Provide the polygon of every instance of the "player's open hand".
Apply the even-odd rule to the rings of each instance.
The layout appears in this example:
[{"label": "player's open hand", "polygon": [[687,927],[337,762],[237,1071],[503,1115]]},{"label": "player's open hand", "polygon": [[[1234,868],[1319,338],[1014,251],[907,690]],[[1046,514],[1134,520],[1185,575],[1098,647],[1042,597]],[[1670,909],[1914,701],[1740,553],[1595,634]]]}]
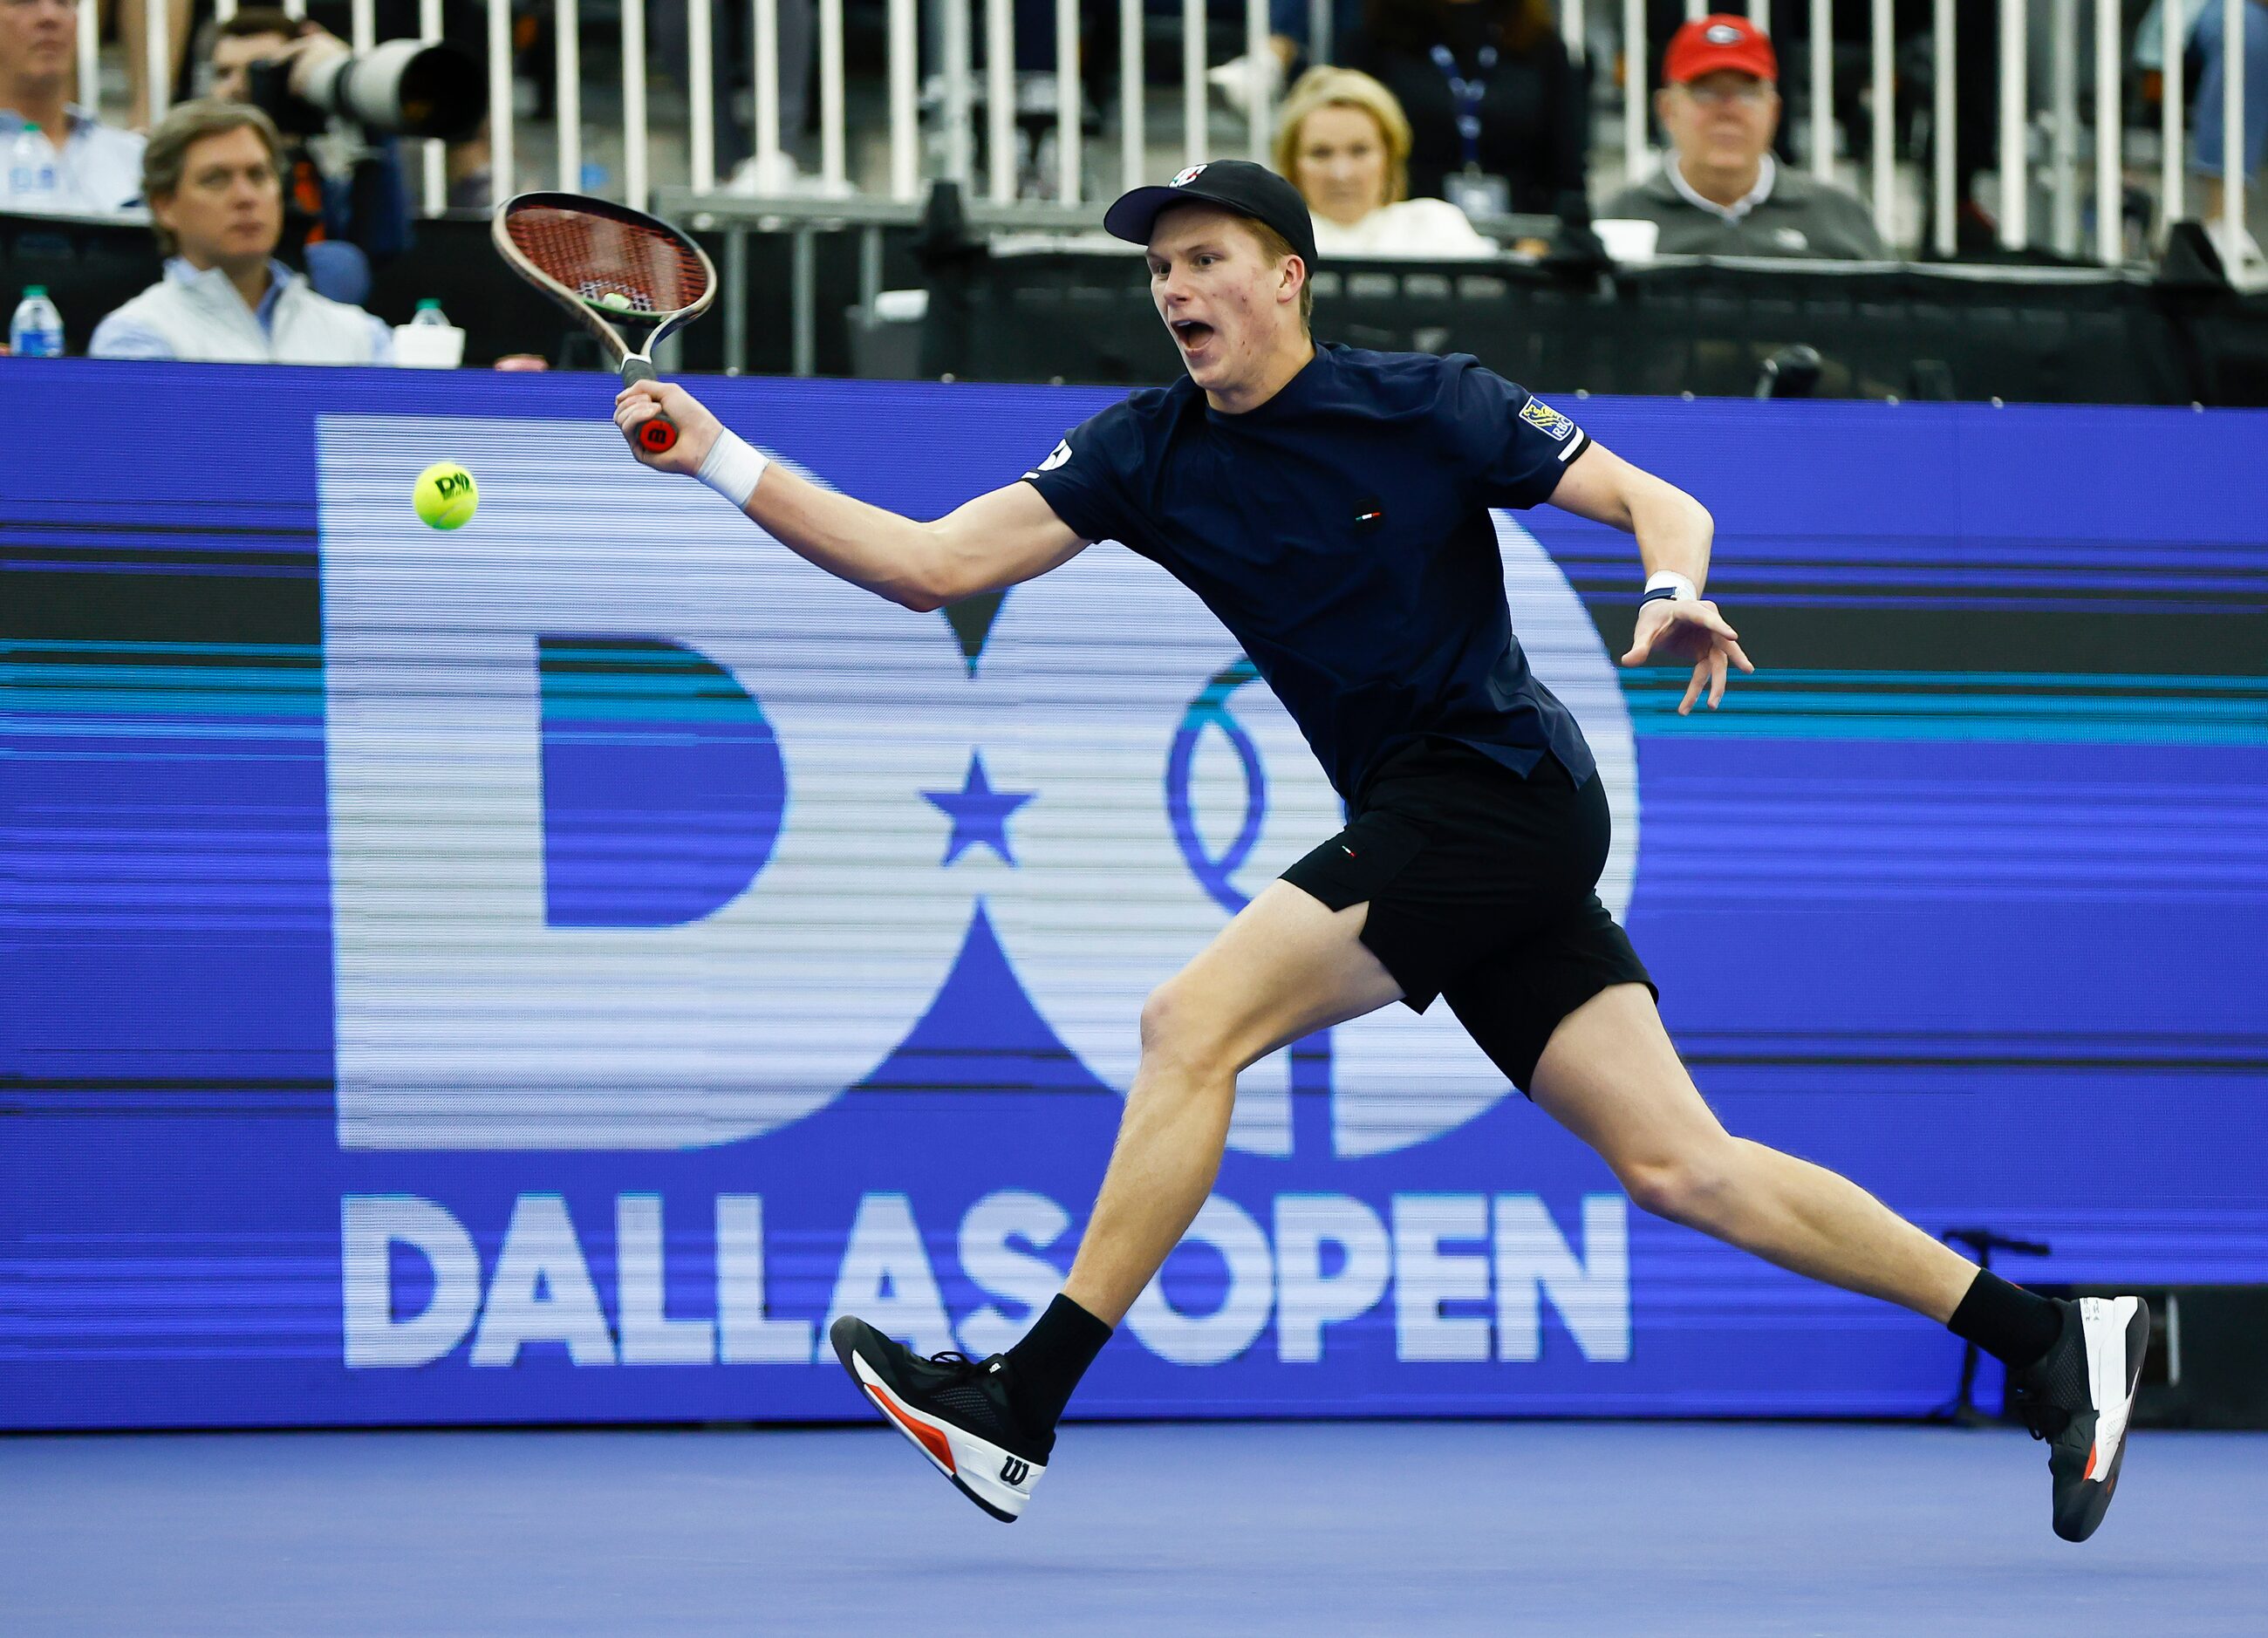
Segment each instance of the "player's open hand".
[{"label": "player's open hand", "polygon": [[[674,383],[649,379],[633,383],[621,390],[615,403],[614,420],[641,463],[660,471],[692,475],[697,474],[722,430],[719,421],[688,391]],[[680,430],[678,439],[668,450],[657,454],[642,448],[635,436],[637,426],[659,414],[666,414]]]},{"label": "player's open hand", "polygon": [[1749,673],[1756,669],[1739,645],[1736,633],[1724,620],[1713,602],[1705,599],[1678,600],[1658,599],[1641,605],[1631,647],[1620,661],[1624,666],[1692,662],[1693,671],[1678,714],[1688,715],[1706,687],[1708,706],[1716,709],[1724,694],[1732,665]]}]

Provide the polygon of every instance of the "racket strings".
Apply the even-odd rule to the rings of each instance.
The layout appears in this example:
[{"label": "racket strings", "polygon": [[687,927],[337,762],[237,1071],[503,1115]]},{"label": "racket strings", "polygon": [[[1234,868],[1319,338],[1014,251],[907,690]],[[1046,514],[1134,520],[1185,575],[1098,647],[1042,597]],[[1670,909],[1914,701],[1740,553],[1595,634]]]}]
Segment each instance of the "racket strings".
[{"label": "racket strings", "polygon": [[691,307],[706,292],[707,275],[696,251],[673,234],[654,228],[573,209],[534,205],[510,214],[504,227],[516,248],[535,267],[591,305],[603,310],[654,316]]}]

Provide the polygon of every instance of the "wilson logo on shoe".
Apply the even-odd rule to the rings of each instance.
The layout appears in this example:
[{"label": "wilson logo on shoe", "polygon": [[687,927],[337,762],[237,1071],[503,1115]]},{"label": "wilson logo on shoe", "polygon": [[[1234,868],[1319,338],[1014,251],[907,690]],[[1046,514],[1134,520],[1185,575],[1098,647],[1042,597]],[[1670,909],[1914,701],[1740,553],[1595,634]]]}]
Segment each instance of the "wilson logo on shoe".
[{"label": "wilson logo on shoe", "polygon": [[1002,1481],[1011,1486],[1020,1486],[1029,1474],[1029,1465],[1021,1459],[1011,1456],[1005,1458],[999,1471],[999,1476]]}]

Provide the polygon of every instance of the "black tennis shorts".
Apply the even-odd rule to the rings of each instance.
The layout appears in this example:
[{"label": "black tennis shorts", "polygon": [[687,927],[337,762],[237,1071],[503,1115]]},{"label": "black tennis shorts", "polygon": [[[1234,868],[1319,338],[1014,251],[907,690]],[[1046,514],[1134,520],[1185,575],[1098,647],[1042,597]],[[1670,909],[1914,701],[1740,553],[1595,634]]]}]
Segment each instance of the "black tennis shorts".
[{"label": "black tennis shorts", "polygon": [[1402,988],[1405,1003],[1421,1014],[1440,995],[1490,1059],[1525,1093],[1550,1036],[1563,1017],[1609,986],[1636,982],[1659,993],[1627,938],[1594,892],[1609,849],[1611,820],[1602,782],[1595,774],[1580,787],[1548,752],[1526,779],[1474,749],[1453,741],[1429,738],[1392,756],[1364,786],[1346,828],[1285,870],[1284,878],[1334,910],[1369,903],[1362,939]]}]

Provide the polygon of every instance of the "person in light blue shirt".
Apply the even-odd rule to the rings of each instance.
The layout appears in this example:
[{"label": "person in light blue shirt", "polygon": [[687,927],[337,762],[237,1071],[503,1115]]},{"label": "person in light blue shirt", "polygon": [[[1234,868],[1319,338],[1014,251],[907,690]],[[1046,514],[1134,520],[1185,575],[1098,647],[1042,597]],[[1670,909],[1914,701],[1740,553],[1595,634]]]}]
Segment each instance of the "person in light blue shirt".
[{"label": "person in light blue shirt", "polygon": [[127,215],[141,202],[142,136],[102,124],[91,111],[65,100],[76,59],[79,0],[0,0],[0,211],[91,216]]},{"label": "person in light blue shirt", "polygon": [[151,135],[142,177],[160,246],[168,255],[163,280],[101,320],[88,349],[94,357],[347,365],[392,364],[394,334],[381,320],[356,306],[328,299],[274,257],[283,226],[279,136],[265,114],[247,105],[196,100],[176,107]]},{"label": "person in light blue shirt", "polygon": [[[2198,68],[2191,132],[2192,144],[2189,172],[2205,180],[2203,217],[2218,245],[2224,196],[2223,158],[2228,113],[2225,105],[2227,61],[2229,50],[2223,0],[2171,0],[2182,8],[2180,35],[2186,42],[2185,54]],[[2250,0],[2242,7],[2244,98],[2240,150],[2244,173],[2257,173],[2268,155],[2268,0]],[[2143,68],[2163,68],[2163,0],[2155,0],[2136,35],[2136,62]],[[2253,276],[2258,276],[2263,261],[2259,247],[2246,234],[2238,244],[2220,246],[2225,259],[2250,265]],[[2183,63],[2176,62],[2170,71],[2183,72]]]},{"label": "person in light blue shirt", "polygon": [[[347,309],[365,321],[361,327],[368,339],[368,353],[359,359],[285,356],[282,349],[293,346],[292,339],[277,337],[277,312],[287,297],[300,290],[313,294],[304,277],[272,257],[266,264],[267,287],[249,310],[254,323],[267,342],[272,361],[284,363],[358,362],[379,366],[395,363],[393,331],[383,320],[359,309]],[[178,359],[192,357],[220,361],[216,354],[182,352],[179,340],[128,305],[102,320],[90,342],[89,356],[124,359]],[[165,262],[165,282],[188,293],[192,301],[230,299],[243,303],[227,274],[218,267],[201,268],[182,255],[174,255]]]}]

